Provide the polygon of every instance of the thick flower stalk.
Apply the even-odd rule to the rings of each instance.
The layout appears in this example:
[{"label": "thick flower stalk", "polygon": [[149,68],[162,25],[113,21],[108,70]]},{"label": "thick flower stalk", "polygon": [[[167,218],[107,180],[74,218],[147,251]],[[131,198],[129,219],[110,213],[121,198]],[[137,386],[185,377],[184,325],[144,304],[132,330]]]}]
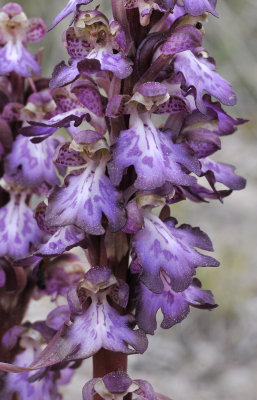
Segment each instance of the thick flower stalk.
[{"label": "thick flower stalk", "polygon": [[[184,0],[182,4],[176,0],[112,1],[113,18],[109,20],[99,9],[88,9],[90,0],[71,0],[51,24],[51,29],[64,18],[73,13],[71,24],[62,36],[69,58],[68,63],[61,62],[54,68],[52,80],[30,78],[24,87],[24,78],[41,72],[36,59],[26,50],[26,42],[39,39],[44,29],[40,19],[27,20],[19,5],[9,2],[0,12],[0,40],[3,62],[0,85],[4,101],[1,109],[1,157],[2,187],[5,192],[0,210],[0,282],[4,296],[9,299],[10,283],[15,276],[14,292],[17,299],[26,291],[22,315],[5,326],[2,335],[3,356],[0,368],[3,372],[3,394],[8,398],[14,396],[20,400],[43,396],[52,400],[60,398],[56,386],[70,381],[73,370],[85,359],[93,357],[93,377],[82,389],[83,400],[98,399],[130,399],[164,400],[169,398],[155,392],[150,383],[137,379],[132,380],[127,374],[127,355],[146,352],[148,334],[153,335],[158,326],[156,315],[159,309],[163,315],[161,328],[167,329],[182,321],[193,307],[211,310],[217,306],[211,292],[202,288],[196,273],[198,267],[215,267],[220,264],[206,252],[214,251],[209,237],[197,227],[184,224],[179,226],[173,214],[173,204],[186,199],[199,203],[214,199],[222,200],[234,190],[241,190],[245,185],[245,180],[236,174],[232,165],[212,160],[211,156],[221,148],[221,137],[233,133],[244,120],[231,118],[220,105],[234,106],[236,97],[229,83],[218,74],[213,60],[202,45],[207,12],[217,16],[215,0]],[[23,314],[30,298],[39,299],[47,294],[56,307],[43,322],[23,323]],[[34,213],[31,208],[31,196],[45,195],[45,200],[38,199]],[[58,136],[58,128],[66,128],[69,139]],[[16,388],[17,378],[22,382],[21,390]],[[60,306],[57,300],[61,298],[67,302]],[[18,307],[17,301],[11,307]]]}]

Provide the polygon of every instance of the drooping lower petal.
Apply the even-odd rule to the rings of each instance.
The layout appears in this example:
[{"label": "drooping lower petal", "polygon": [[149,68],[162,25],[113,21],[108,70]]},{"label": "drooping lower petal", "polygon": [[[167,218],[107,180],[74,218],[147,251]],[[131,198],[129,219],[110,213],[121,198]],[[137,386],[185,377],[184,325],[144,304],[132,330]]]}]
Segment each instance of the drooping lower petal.
[{"label": "drooping lower petal", "polygon": [[12,42],[8,42],[7,44],[0,49],[0,57],[1,61],[0,68],[0,75],[9,75],[13,71],[20,75],[24,77],[28,77],[32,75],[40,75],[41,71],[41,67],[36,59],[36,56],[30,53],[21,42],[14,44]]},{"label": "drooping lower petal", "polygon": [[40,243],[42,239],[42,234],[33,216],[33,212],[30,207],[26,203],[25,195],[17,196],[12,194],[9,202],[4,207],[0,208],[0,256],[8,256],[14,259],[22,259],[29,256]]},{"label": "drooping lower petal", "polygon": [[105,160],[99,163],[95,161],[89,161],[86,169],[81,174],[69,175],[66,179],[66,186],[62,188],[57,188],[49,198],[49,204],[46,213],[46,224],[53,226],[58,226],[75,225],[88,233],[96,235],[103,234],[104,230],[102,223],[102,212],[108,218],[110,230],[115,231],[120,229],[125,223],[124,211],[119,203],[120,199],[119,195],[105,174]]},{"label": "drooping lower petal", "polygon": [[168,278],[162,272],[163,291],[160,293],[154,293],[150,290],[142,283],[139,285],[138,292],[137,312],[136,317],[138,326],[146,332],[153,335],[157,327],[156,313],[160,308],[164,317],[160,327],[167,329],[180,322],[186,317],[190,310],[190,306],[209,309],[216,307],[216,305],[211,292],[207,290],[202,290],[198,280],[194,279],[192,283],[188,288],[181,292],[176,292],[171,289]]},{"label": "drooping lower petal", "polygon": [[[65,325],[58,331],[56,335],[35,361],[31,364],[31,368],[38,369],[58,363],[64,360],[68,361],[88,358],[94,354],[102,348],[116,352],[121,352],[126,354],[143,353],[147,347],[147,340],[143,330],[132,330],[134,319],[132,315],[120,315],[117,310],[109,304],[107,296],[109,296],[115,301],[121,301],[112,295],[113,288],[119,289],[119,282],[112,274],[110,269],[106,267],[96,267],[89,270],[85,276],[85,280],[81,280],[77,290],[79,296],[73,302],[81,304],[76,313],[72,315],[72,320],[69,325]],[[115,290],[116,296],[123,295],[123,290],[121,294]]]},{"label": "drooping lower petal", "polygon": [[180,185],[189,185],[195,183],[195,178],[184,172],[182,165],[191,172],[200,173],[199,164],[198,160],[192,155],[187,147],[183,144],[175,144],[168,132],[162,132],[155,127],[150,118],[142,115],[143,116],[137,116],[130,129],[121,132],[113,153],[113,160],[109,165],[109,171],[111,179],[116,186],[122,180],[122,171],[133,164],[137,174],[137,178],[135,182],[135,187],[145,190],[154,189],[161,186],[167,181]]},{"label": "drooping lower petal", "polygon": [[163,289],[163,283],[160,274],[162,270],[169,276],[172,289],[177,292],[185,290],[190,285],[197,266],[218,266],[218,262],[211,257],[201,254],[193,247],[197,247],[205,250],[212,251],[212,247],[209,237],[198,228],[193,228],[188,225],[183,225],[178,228],[175,227],[176,221],[171,218],[163,222],[156,216],[149,211],[145,211],[144,228],[136,233],[133,240],[133,247],[137,255],[139,262],[143,268],[141,279],[146,286],[152,291],[157,293],[161,293]]},{"label": "drooping lower petal", "polygon": [[239,176],[234,173],[235,167],[231,165],[222,163],[216,162],[208,158],[200,159],[202,166],[202,172],[204,173],[212,188],[215,188],[215,183],[218,182],[222,183],[232,190],[240,190],[244,188],[246,184],[246,180]]},{"label": "drooping lower petal", "polygon": [[195,88],[196,94],[195,98],[197,107],[202,113],[206,113],[206,106],[202,98],[203,92],[204,90],[220,100],[224,105],[234,105],[236,102],[236,98],[235,94],[231,89],[231,85],[205,63],[201,62],[201,58],[197,58],[190,50],[188,50],[175,56],[174,66],[175,72],[183,74],[185,81],[186,87],[192,86]]},{"label": "drooping lower petal", "polygon": [[236,119],[227,114],[222,108],[219,102],[213,102],[212,103],[211,98],[208,94],[204,96],[204,101],[207,107],[208,108],[212,110],[217,116],[218,122],[218,127],[219,129],[218,134],[222,136],[224,135],[228,135],[234,133],[236,129],[236,126],[244,123],[248,121],[245,120],[240,118],[236,118]]},{"label": "drooping lower petal", "polygon": [[[12,373],[8,373],[5,379],[4,387],[0,393],[1,397],[6,400],[11,400],[15,398],[18,400],[31,400],[43,398],[46,400],[55,400],[59,398],[58,389],[56,385],[56,381],[57,377],[55,372],[49,372],[39,380],[33,381],[31,383],[30,379],[34,374],[34,372]],[[33,360],[34,353],[28,349],[19,355],[15,358],[15,363],[20,364],[25,362],[28,363],[32,362]]]},{"label": "drooping lower petal", "polygon": [[89,60],[90,58],[95,59],[99,61],[101,65],[101,69],[113,72],[113,73],[116,77],[120,79],[124,79],[128,77],[132,72],[132,61],[125,57],[123,54],[119,53],[113,54],[112,52],[104,50],[102,50],[97,52],[93,51],[88,55]]},{"label": "drooping lower petal", "polygon": [[52,160],[55,152],[56,148],[61,142],[57,139],[49,138],[42,142],[37,144],[31,142],[30,139],[21,135],[18,135],[15,141],[11,152],[6,159],[5,164],[5,169],[8,174],[8,178],[23,186],[33,188],[38,186],[42,183],[46,183],[51,186],[59,184],[60,180],[59,180],[55,166]]},{"label": "drooping lower petal", "polygon": [[85,233],[80,229],[75,226],[71,225],[69,226],[61,227],[53,234],[47,242],[41,245],[35,253],[35,255],[40,256],[50,256],[59,255],[66,251],[67,251],[85,242]]}]

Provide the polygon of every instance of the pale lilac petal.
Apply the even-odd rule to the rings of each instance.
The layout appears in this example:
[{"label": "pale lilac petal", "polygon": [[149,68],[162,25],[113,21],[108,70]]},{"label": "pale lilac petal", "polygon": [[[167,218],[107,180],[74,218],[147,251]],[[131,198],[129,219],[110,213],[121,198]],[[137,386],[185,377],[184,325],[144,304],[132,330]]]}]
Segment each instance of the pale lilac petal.
[{"label": "pale lilac petal", "polygon": [[215,11],[215,7],[216,1],[214,2],[211,0],[183,0],[186,12],[194,16],[198,16],[206,12],[212,13],[216,18],[219,14]]},{"label": "pale lilac petal", "polygon": [[92,303],[88,309],[83,315],[75,316],[72,324],[63,328],[41,354],[39,358],[32,364],[33,368],[39,368],[52,365],[60,362],[64,360],[68,361],[72,360],[89,358],[103,347],[111,351],[129,354],[140,352],[144,352],[146,348],[146,338],[141,330],[133,331],[128,327],[129,321],[128,316],[122,316],[105,301],[101,304]]},{"label": "pale lilac petal", "polygon": [[35,42],[39,41],[45,36],[46,32],[46,26],[43,20],[40,18],[39,18],[36,17],[29,20],[29,23],[27,28],[26,39],[29,42]]},{"label": "pale lilac petal", "polygon": [[170,23],[171,26],[177,19],[186,14],[186,12],[184,6],[177,4],[176,3],[173,9],[173,13],[170,13],[168,19],[168,20]]},{"label": "pale lilac petal", "polygon": [[85,4],[85,5],[91,2],[93,0],[69,0],[67,4],[63,10],[56,16],[51,25],[49,29],[50,30],[54,28],[57,24],[73,12],[76,13],[76,8],[78,5]]},{"label": "pale lilac petal", "polygon": [[94,400],[94,396],[96,393],[95,389],[94,388],[95,384],[100,381],[100,378],[96,378],[92,379],[85,384],[82,391],[82,396],[83,400]]},{"label": "pale lilac petal", "polygon": [[194,127],[191,129],[187,128],[183,136],[184,136],[187,142],[193,151],[197,158],[207,157],[215,152],[221,148],[221,142],[217,132],[213,132],[206,128],[202,127]]},{"label": "pale lilac petal", "polygon": [[161,325],[162,328],[167,329],[180,322],[186,317],[190,310],[190,305],[199,308],[212,309],[216,307],[215,301],[211,292],[207,290],[202,290],[201,286],[197,286],[198,281],[194,279],[192,284],[188,288],[181,292],[176,292],[172,290],[167,279],[163,273],[162,276],[162,280],[164,285],[163,290],[160,294],[151,292],[144,284],[140,283],[139,296],[137,306],[137,311],[136,318],[138,326],[146,332],[153,335],[157,327],[156,313],[160,308],[164,316]]},{"label": "pale lilac petal", "polygon": [[217,116],[218,120],[218,128],[219,126],[218,134],[221,135],[228,135],[234,133],[237,125],[240,125],[248,121],[240,118],[235,119],[228,115],[222,108],[219,102],[213,102],[211,101],[211,97],[207,95],[204,96],[204,101],[207,107],[214,111]]},{"label": "pale lilac petal", "polygon": [[21,135],[18,135],[13,145],[12,151],[5,160],[5,168],[8,172],[8,176],[17,183],[27,187],[33,188],[38,186],[44,182],[52,186],[58,185],[60,181],[58,177],[56,169],[52,160],[55,153],[56,148],[59,144],[59,140],[54,138],[55,139],[49,138],[42,142],[37,144],[31,142],[30,139]]},{"label": "pale lilac petal", "polygon": [[236,167],[230,166],[232,165],[216,162],[208,158],[200,160],[202,165],[202,172],[205,174],[211,172],[214,177],[214,181],[211,177],[212,187],[216,181],[222,183],[232,190],[240,190],[244,188],[246,184],[246,180],[239,176],[234,173]]},{"label": "pale lilac petal", "polygon": [[127,212],[127,220],[126,224],[122,229],[123,232],[131,234],[138,232],[143,227],[144,221],[143,216],[137,205],[135,201],[132,201],[127,204],[126,210]]},{"label": "pale lilac petal", "polygon": [[147,288],[144,284],[140,284],[140,298],[137,304],[137,311],[136,318],[138,326],[142,329],[148,334],[153,335],[155,330],[157,329],[157,324],[156,315],[158,310],[161,309],[163,313],[164,317],[161,326],[166,329],[170,328],[175,324],[180,322],[186,317],[190,310],[189,306],[187,302],[183,296],[183,292],[175,292],[170,288],[164,288],[160,294],[154,293]]},{"label": "pale lilac petal", "polygon": [[[57,379],[56,384],[61,386],[69,384],[71,381],[75,372],[75,368],[72,368],[72,366],[69,368],[65,368],[58,371],[60,375],[61,376]],[[56,399],[58,400],[62,400],[61,397],[60,399]]]},{"label": "pale lilac petal", "polygon": [[231,89],[231,85],[218,74],[214,71],[209,68],[204,62],[201,62],[201,59],[196,57],[190,50],[184,52],[177,55],[174,62],[174,68],[176,73],[181,72],[184,77],[186,86],[188,87],[193,86],[196,91],[196,103],[197,107],[202,113],[206,113],[206,106],[202,98],[203,92],[205,90],[212,95],[220,100],[223,104],[228,105],[234,105],[236,102],[236,98],[235,94]]},{"label": "pale lilac petal", "polygon": [[37,280],[40,280],[41,285],[39,293],[40,295],[45,294],[49,294],[54,300],[58,295],[66,297],[71,288],[78,285],[79,280],[83,277],[84,271],[80,265],[80,261],[78,257],[71,253],[66,253],[55,258],[52,263],[48,263],[48,266],[42,271],[39,264],[39,269],[37,272]]},{"label": "pale lilac petal", "polygon": [[18,341],[21,334],[26,328],[22,326],[19,326],[15,325],[6,332],[5,333],[3,336],[1,341],[3,346],[7,349],[10,350],[15,347]]},{"label": "pale lilac petal", "polygon": [[195,250],[194,246],[204,249],[206,248],[210,249],[210,242],[206,235],[196,228],[189,228],[187,225],[176,228],[174,220],[169,219],[164,223],[159,218],[148,211],[145,217],[145,223],[144,228],[134,235],[133,244],[139,262],[143,268],[141,278],[144,284],[151,290],[157,293],[163,292],[163,283],[160,276],[161,270],[165,271],[171,281],[172,290],[179,291],[185,290],[190,285],[197,266],[218,266],[217,261],[211,257],[202,254]]},{"label": "pale lilac petal", "polygon": [[103,382],[105,386],[110,393],[122,393],[127,391],[132,383],[132,381],[126,373],[122,371],[116,371],[108,374],[103,377]]},{"label": "pale lilac petal", "polygon": [[57,331],[58,330],[62,327],[64,323],[68,323],[70,319],[70,310],[68,306],[64,305],[57,307],[49,313],[46,319],[46,325],[51,328]]},{"label": "pale lilac petal", "polygon": [[139,389],[138,389],[134,392],[136,393],[140,396],[139,399],[142,400],[158,400],[158,399],[151,384],[144,380],[138,379],[133,382],[137,383],[139,385]]},{"label": "pale lilac petal", "polygon": [[0,256],[8,256],[14,259],[22,259],[29,256],[33,250],[40,242],[42,238],[42,234],[33,216],[33,211],[26,205],[25,198],[18,199],[13,195],[8,203],[4,207],[0,208]]},{"label": "pale lilac petal", "polygon": [[185,187],[181,188],[183,195],[184,195],[192,201],[197,202],[206,202],[206,199],[219,199],[221,202],[223,198],[224,198],[231,194],[232,190],[212,190],[208,189],[205,187],[198,184],[196,184],[189,187]]},{"label": "pale lilac petal", "polygon": [[90,124],[100,133],[104,134],[106,130],[106,126],[104,118],[103,107],[103,98],[100,94],[98,89],[96,85],[95,85],[90,81],[85,79],[83,80],[77,80],[71,87],[71,92],[75,94],[78,100],[84,107],[88,112],[90,116]]},{"label": "pale lilac petal", "polygon": [[66,29],[64,40],[65,38],[65,44],[67,48],[67,51],[72,60],[76,61],[77,62],[86,58],[90,52],[91,48],[90,44],[85,40],[83,40],[77,37],[75,31],[73,27]]},{"label": "pale lilac petal", "polygon": [[109,220],[109,226],[112,231],[119,230],[125,223],[124,211],[119,203],[120,199],[118,192],[114,188],[107,176],[105,174],[105,162],[99,164],[91,160],[84,171],[79,175],[69,175],[66,180],[66,186],[55,190],[49,199],[49,205],[46,214],[46,223],[52,226],[58,226],[75,225],[88,233],[96,235],[103,234],[104,230],[101,223],[103,212]]},{"label": "pale lilac petal", "polygon": [[[5,378],[5,384],[3,390],[1,394],[5,400],[10,400],[17,398],[20,400],[31,400],[38,399],[51,400],[55,400],[60,399],[55,381],[58,377],[58,373],[53,371],[49,371],[42,374],[41,379],[35,380],[34,377],[34,372],[28,372],[26,368],[27,367],[23,367],[24,373],[8,373]],[[32,347],[20,353],[14,360],[15,364],[22,365],[27,365],[32,362],[35,355],[35,352]],[[11,366],[12,370],[10,367],[10,372],[15,372],[15,370],[22,370],[22,368]]]},{"label": "pale lilac petal", "polygon": [[217,306],[214,299],[212,292],[209,290],[205,290],[201,289],[201,283],[198,279],[194,279],[192,285],[191,285],[185,290],[184,295],[185,298],[188,303],[192,306],[197,308],[208,309],[216,308]]},{"label": "pale lilac petal", "polygon": [[79,131],[74,134],[73,137],[76,143],[79,144],[88,145],[96,143],[98,140],[103,139],[103,135],[98,132],[91,130],[82,130],[84,131]]},{"label": "pale lilac petal", "polygon": [[75,83],[72,87],[71,92],[75,94],[80,103],[84,106],[90,111],[94,113],[97,117],[103,117],[103,106],[101,96],[99,92],[98,88],[89,81],[84,80],[80,80],[75,82]]},{"label": "pale lilac petal", "polygon": [[18,15],[23,12],[23,11],[22,7],[18,4],[13,2],[9,2],[2,7],[1,11],[6,13],[7,14],[11,16],[15,16]]},{"label": "pale lilac petal", "polygon": [[80,244],[85,242],[85,236],[84,232],[80,229],[72,225],[60,228],[50,237],[50,238],[47,242],[41,245],[35,253],[35,255],[44,256],[51,256],[58,255],[64,252],[69,250],[74,247],[79,246]]},{"label": "pale lilac petal", "polygon": [[79,76],[79,72],[77,68],[77,63],[73,63],[69,66],[66,65],[64,61],[62,61],[62,62],[56,65],[54,69],[52,74],[52,78],[50,81],[49,85],[50,89],[52,89],[62,87],[72,82]]},{"label": "pale lilac petal", "polygon": [[0,75],[9,75],[13,71],[20,75],[24,77],[28,77],[32,75],[40,75],[41,71],[41,67],[36,59],[36,56],[32,54],[24,47],[22,43],[18,41],[16,44],[9,42],[4,46],[0,50],[0,57],[1,61],[0,66]]},{"label": "pale lilac petal", "polygon": [[130,96],[126,95],[115,95],[110,99],[109,98],[108,103],[105,111],[105,115],[112,118],[116,118],[120,115],[124,114],[128,114],[130,113],[128,107],[126,107],[125,103],[130,100]]},{"label": "pale lilac petal", "polygon": [[94,53],[90,54],[90,58],[94,58],[100,61],[101,65],[101,69],[113,72],[114,75],[120,79],[124,79],[128,77],[132,72],[132,61],[127,58],[126,58],[120,53],[113,54],[113,53],[102,50],[100,53],[100,51],[96,54],[94,56]]},{"label": "pale lilac petal", "polygon": [[130,129],[121,132],[117,143],[113,153],[113,159],[109,165],[109,171],[111,179],[116,186],[122,180],[122,171],[129,166],[133,165],[137,174],[137,178],[135,182],[135,187],[145,190],[153,189],[161,186],[167,181],[180,185],[189,185],[195,183],[195,178],[185,173],[181,166],[182,165],[190,171],[200,174],[200,168],[198,160],[192,155],[187,147],[183,144],[174,144],[169,133],[162,132],[157,129],[149,118],[142,116],[141,118],[137,117],[136,121]]},{"label": "pale lilac petal", "polygon": [[163,54],[167,55],[172,54],[176,54],[188,50],[192,50],[199,46],[201,46],[202,42],[202,35],[200,31],[191,25],[186,25],[176,29],[169,38],[165,41],[163,45],[160,46],[160,50]]}]

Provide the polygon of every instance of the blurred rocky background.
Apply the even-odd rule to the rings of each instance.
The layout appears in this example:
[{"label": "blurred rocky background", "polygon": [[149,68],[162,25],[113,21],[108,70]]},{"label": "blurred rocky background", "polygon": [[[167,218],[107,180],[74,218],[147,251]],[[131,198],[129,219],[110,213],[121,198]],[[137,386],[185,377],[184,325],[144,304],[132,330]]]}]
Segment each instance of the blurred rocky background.
[{"label": "blurred rocky background", "polygon": [[[221,268],[198,271],[205,287],[213,291],[219,308],[212,312],[193,310],[185,321],[168,331],[158,330],[154,337],[150,337],[149,350],[142,356],[131,356],[130,361],[130,372],[133,377],[150,380],[156,390],[168,395],[177,400],[257,400],[257,264],[257,181],[257,137],[255,127],[257,123],[257,42],[257,0],[218,0],[219,19],[210,16],[206,27],[205,46],[211,55],[216,59],[218,72],[232,83],[238,97],[238,104],[232,111],[232,115],[249,119],[248,123],[241,127],[234,136],[224,137],[222,151],[215,156],[217,160],[237,165],[237,173],[246,177],[248,182],[246,190],[234,193],[221,204],[217,202],[201,205],[184,202],[172,207],[172,212],[181,223],[186,222],[200,227],[209,234],[214,244],[216,257],[221,261]],[[42,44],[45,48],[43,66],[44,75],[50,75],[55,64],[67,58],[61,39],[62,31],[68,27],[69,17],[47,35]],[[45,20],[48,26],[57,13],[65,6],[67,0],[19,0],[28,17],[39,16]],[[63,388],[64,400],[81,398],[81,387],[90,375],[91,361],[86,360],[81,368],[77,371],[69,388]],[[28,315],[35,319],[47,314],[47,302],[43,300],[41,309],[32,304]],[[106,10],[111,0],[103,0],[101,4],[101,10]]]}]

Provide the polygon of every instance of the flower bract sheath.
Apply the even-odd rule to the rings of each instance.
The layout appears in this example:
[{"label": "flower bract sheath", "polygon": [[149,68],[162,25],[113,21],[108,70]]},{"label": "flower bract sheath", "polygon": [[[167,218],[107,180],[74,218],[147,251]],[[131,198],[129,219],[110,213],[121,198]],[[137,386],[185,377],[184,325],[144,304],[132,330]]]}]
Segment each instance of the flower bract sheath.
[{"label": "flower bract sheath", "polygon": [[[146,334],[153,334],[157,328],[156,314],[160,309],[163,315],[161,327],[167,329],[182,321],[192,307],[211,310],[217,306],[211,291],[202,288],[196,274],[198,267],[215,267],[220,264],[206,252],[213,252],[211,240],[199,227],[177,224],[173,204],[186,199],[200,203],[211,199],[223,201],[232,191],[244,189],[245,181],[228,162],[213,160],[214,153],[221,149],[222,137],[232,134],[244,120],[231,117],[223,107],[235,105],[236,97],[229,82],[220,76],[213,60],[203,46],[207,12],[217,17],[216,0],[125,0],[112,0],[113,17],[109,19],[101,10],[101,5],[91,10],[89,0],[70,0],[53,21],[50,29],[72,14],[70,25],[63,34],[63,42],[68,54],[68,62],[62,61],[54,68],[51,80],[36,77],[40,72],[39,58],[32,55],[26,48],[27,42],[40,40],[45,35],[45,24],[38,18],[27,19],[20,6],[10,2],[0,10],[0,53],[3,61],[0,67],[0,129],[1,190],[3,195],[0,205],[0,290],[10,303],[10,290],[19,298],[24,291],[23,309],[1,335],[4,354],[0,367],[5,374],[4,392],[21,400],[35,396],[53,400],[60,398],[56,386],[63,380],[69,382],[70,370],[86,359],[93,356],[94,376],[83,388],[82,399],[108,399],[169,400],[163,395],[157,394],[147,381],[130,379],[126,373],[126,355],[145,352],[148,344]],[[44,322],[21,324],[29,298],[39,299],[47,294],[55,306]],[[40,333],[36,340],[27,338],[29,327]],[[21,383],[20,393],[14,390],[18,379]],[[68,300],[65,305],[59,303],[60,298]],[[65,137],[59,129],[66,129]]]}]

